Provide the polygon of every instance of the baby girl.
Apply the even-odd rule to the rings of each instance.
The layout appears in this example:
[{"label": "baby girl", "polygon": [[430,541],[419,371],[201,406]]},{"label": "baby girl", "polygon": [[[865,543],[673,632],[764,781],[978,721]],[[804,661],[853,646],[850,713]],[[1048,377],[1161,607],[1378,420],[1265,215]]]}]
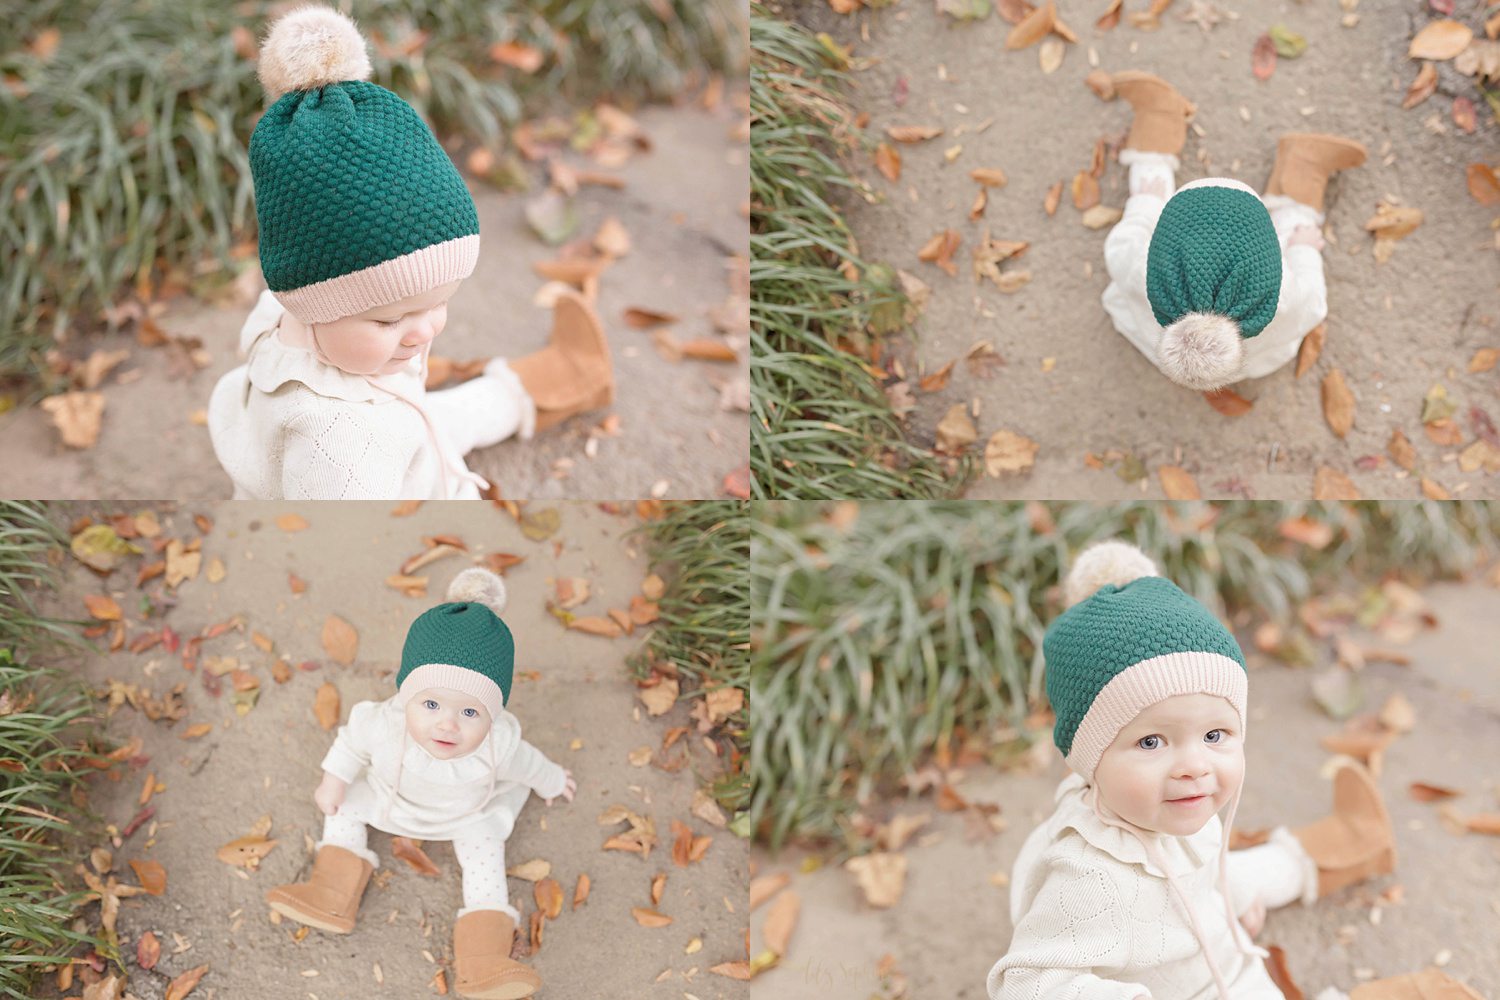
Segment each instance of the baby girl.
[{"label": "baby girl", "polygon": [[480,244],[477,210],[463,179],[418,113],[396,94],[366,80],[372,71],[363,39],[347,16],[316,5],[297,9],[275,23],[260,54],[258,74],[272,104],[257,123],[250,145],[263,274],[268,285],[241,332],[240,346],[248,361],[219,379],[208,406],[209,435],[239,499],[474,499],[488,483],[467,468],[463,455],[515,435],[524,439],[575,414],[606,405],[614,398],[608,344],[594,311],[582,297],[567,292],[557,301],[549,345],[523,358],[490,360],[481,376],[448,390],[425,391],[429,346],[446,325],[448,300],[475,268]]},{"label": "baby girl", "polygon": [[326,817],[309,881],[270,889],[266,899],[273,909],[311,927],[345,935],[353,930],[359,903],[378,858],[367,846],[367,824],[394,835],[424,840],[450,840],[462,871],[463,905],[454,924],[455,990],[463,997],[508,1000],[529,996],[541,985],[537,973],[509,957],[519,914],[508,899],[504,845],[523,806],[533,790],[549,804],[559,796],[571,802],[577,788],[573,776],[521,737],[520,723],[507,709],[512,681],[514,646],[510,630],[498,616],[506,600],[501,578],[476,567],[459,574],[448,590],[448,601],[424,613],[411,625],[404,646],[395,695],[385,701],[356,703],[323,761],[324,777],[313,798]]}]

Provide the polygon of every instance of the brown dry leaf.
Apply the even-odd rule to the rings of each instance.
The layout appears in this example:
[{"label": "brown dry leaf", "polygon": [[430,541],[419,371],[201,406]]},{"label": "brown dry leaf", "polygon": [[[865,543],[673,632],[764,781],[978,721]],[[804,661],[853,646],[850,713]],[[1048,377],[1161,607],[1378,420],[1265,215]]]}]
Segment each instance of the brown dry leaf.
[{"label": "brown dry leaf", "polygon": [[1031,468],[1040,446],[1037,442],[1007,430],[999,430],[990,437],[986,445],[985,456],[986,473],[990,476],[998,479],[1004,472],[1018,472]]},{"label": "brown dry leaf", "polygon": [[422,841],[402,836],[393,836],[391,842],[392,853],[398,858],[404,861],[419,874],[436,877],[441,875],[441,871],[422,849]]},{"label": "brown dry leaf", "polygon": [[1489,441],[1482,438],[1477,438],[1459,454],[1459,466],[1465,472],[1474,472],[1483,467],[1486,474],[1493,475],[1500,471],[1500,449]]},{"label": "brown dry leaf", "polygon": [[936,435],[935,450],[952,455],[960,454],[977,440],[977,431],[968,415],[966,404],[960,403],[952,406],[937,426]]},{"label": "brown dry leaf", "polygon": [[192,991],[210,968],[209,964],[203,964],[174,978],[167,987],[164,1000],[184,1000]]},{"label": "brown dry leaf", "polygon": [[1500,203],[1500,177],[1494,169],[1484,164],[1476,163],[1466,167],[1466,180],[1469,193],[1478,202],[1487,206]]},{"label": "brown dry leaf", "polygon": [[1122,210],[1113,206],[1096,205],[1083,212],[1080,222],[1086,227],[1097,230],[1110,226],[1119,221],[1123,214]]},{"label": "brown dry leaf", "polygon": [[161,863],[154,861],[131,860],[129,863],[141,885],[150,895],[159,896],[164,892],[167,878],[164,868]]},{"label": "brown dry leaf", "polygon": [[709,968],[710,973],[737,980],[746,981],[751,979],[752,974],[750,961],[733,961],[718,964]]},{"label": "brown dry leaf", "polygon": [[1065,45],[1062,39],[1054,35],[1048,37],[1043,40],[1039,50],[1039,62],[1041,71],[1045,75],[1050,75],[1061,67],[1065,53]]},{"label": "brown dry leaf", "polygon": [[201,723],[188,727],[180,736],[180,738],[186,740],[196,739],[206,734],[213,729],[213,725],[209,723]]},{"label": "brown dry leaf", "polygon": [[978,191],[969,211],[968,218],[971,223],[983,217],[987,204],[987,188],[981,187]]},{"label": "brown dry leaf", "polygon": [[563,901],[563,893],[560,885],[554,878],[547,877],[535,882],[533,889],[533,895],[539,910],[549,919],[556,919],[560,913]]},{"label": "brown dry leaf", "polygon": [[288,584],[290,589],[293,594],[301,594],[306,590],[307,582],[293,573],[288,573]]},{"label": "brown dry leaf", "polygon": [[358,651],[358,636],[354,628],[347,622],[335,615],[329,615],[325,621],[321,639],[323,647],[332,659],[341,665],[347,666],[353,663]]},{"label": "brown dry leaf", "polygon": [[1294,982],[1287,967],[1285,954],[1282,948],[1272,944],[1268,949],[1268,959],[1264,965],[1270,978],[1285,1000],[1304,1000],[1304,995]]},{"label": "brown dry leaf", "polygon": [[551,870],[551,863],[542,859],[532,859],[532,860],[507,868],[507,874],[516,877],[529,881],[535,882],[548,876]]},{"label": "brown dry leaf", "polygon": [[280,529],[288,533],[296,533],[309,527],[309,523],[300,516],[294,513],[286,513],[275,518],[275,522]]},{"label": "brown dry leaf", "polygon": [[1100,69],[1094,69],[1087,75],[1084,82],[1097,96],[1105,101],[1115,99],[1116,93],[1110,74]]},{"label": "brown dry leaf", "polygon": [[1275,44],[1268,32],[1258,37],[1252,49],[1252,73],[1258,80],[1265,81],[1273,75],[1276,66],[1277,56]]},{"label": "brown dry leaf", "polygon": [[1062,192],[1065,182],[1059,181],[1049,190],[1044,202],[1044,209],[1049,216],[1055,215],[1056,210],[1060,202]]},{"label": "brown dry leaf", "polygon": [[1003,170],[996,168],[975,168],[970,171],[969,177],[985,187],[1000,187],[1007,184],[1007,177]]},{"label": "brown dry leaf", "polygon": [[1080,212],[1092,208],[1100,202],[1100,191],[1097,181],[1086,171],[1080,171],[1074,177],[1071,184],[1071,194],[1074,205]]},{"label": "brown dry leaf", "polygon": [[1378,200],[1376,214],[1365,223],[1363,228],[1376,234],[1378,239],[1397,240],[1410,233],[1422,223],[1425,214],[1420,210],[1409,206],[1399,206]]},{"label": "brown dry leaf", "polygon": [[1474,832],[1493,835],[1500,835],[1500,814],[1477,814],[1466,818],[1464,822],[1470,832]]},{"label": "brown dry leaf", "polygon": [[1492,348],[1482,348],[1477,350],[1468,365],[1467,370],[1470,374],[1487,372],[1495,367],[1500,361],[1500,349]]},{"label": "brown dry leaf", "polygon": [[1467,48],[1474,37],[1473,30],[1460,22],[1449,19],[1430,22],[1412,38],[1408,52],[1408,58],[1442,60],[1454,58]]},{"label": "brown dry leaf", "polygon": [[1322,384],[1322,405],[1326,421],[1335,434],[1342,439],[1352,427],[1354,408],[1354,399],[1339,370],[1333,368],[1324,378]]},{"label": "brown dry leaf", "polygon": [[878,170],[888,181],[895,183],[899,181],[902,165],[902,159],[899,150],[887,143],[881,141],[876,148],[875,157],[875,163]]},{"label": "brown dry leaf", "polygon": [[663,927],[673,923],[673,919],[652,909],[636,907],[632,909],[632,914],[637,922],[644,927]]},{"label": "brown dry leaf", "polygon": [[83,600],[91,616],[96,619],[103,621],[118,621],[122,619],[122,613],[120,608],[114,600],[106,596],[96,595],[86,595]]},{"label": "brown dry leaf", "polygon": [[956,276],[957,270],[951,259],[961,243],[960,236],[955,230],[948,229],[940,232],[932,237],[918,253],[918,259],[935,263],[946,271],[952,276]]},{"label": "brown dry leaf", "polygon": [[1215,391],[1207,391],[1203,393],[1205,400],[1217,411],[1228,416],[1240,416],[1250,411],[1253,406],[1253,401],[1246,399],[1230,389],[1226,388]]},{"label": "brown dry leaf", "polygon": [[907,864],[904,854],[876,852],[846,861],[844,868],[854,875],[870,906],[881,908],[893,907],[898,903],[902,894]]},{"label": "brown dry leaf", "polygon": [[1400,691],[1391,695],[1381,710],[1378,717],[1381,724],[1390,731],[1401,734],[1410,732],[1415,728],[1416,720],[1415,710],[1408,699]]},{"label": "brown dry leaf", "polygon": [[903,143],[915,143],[932,139],[942,135],[944,131],[943,127],[935,126],[909,125],[888,126],[886,132],[893,140]]},{"label": "brown dry leaf", "polygon": [[674,706],[679,696],[679,685],[676,677],[664,677],[658,684],[638,690],[638,696],[648,709],[649,715],[658,716],[664,714]]},{"label": "brown dry leaf", "polygon": [[593,239],[593,246],[607,258],[619,258],[629,254],[631,247],[631,238],[623,225],[615,216],[608,216],[601,223]]},{"label": "brown dry leaf", "polygon": [[1446,501],[1451,499],[1449,493],[1436,481],[1424,476],[1421,480],[1420,484],[1422,493],[1430,499]]},{"label": "brown dry leaf", "polygon": [[96,443],[100,432],[105,402],[103,393],[95,391],[70,391],[60,395],[49,396],[41,401],[40,408],[50,415],[54,424],[60,432],[65,446],[80,449],[92,448]]},{"label": "brown dry leaf", "polygon": [[768,912],[762,930],[764,944],[779,956],[786,955],[790,936],[796,924],[800,908],[800,901],[795,892],[787,891],[779,896]]},{"label": "brown dry leaf", "polygon": [[1461,796],[1463,793],[1452,789],[1420,782],[1414,782],[1409,785],[1409,793],[1413,799],[1419,802],[1432,802]]},{"label": "brown dry leaf", "polygon": [[653,572],[643,579],[641,587],[642,594],[647,600],[658,601],[663,595],[665,591],[665,584],[661,577]]},{"label": "brown dry leaf", "polygon": [[1321,503],[1360,500],[1357,490],[1347,476],[1331,467],[1323,466],[1316,471],[1314,486],[1314,499]]},{"label": "brown dry leaf", "polygon": [[1200,491],[1193,476],[1178,466],[1164,465],[1158,468],[1158,474],[1164,493],[1169,500],[1180,501],[1195,501],[1201,499]]},{"label": "brown dry leaf", "polygon": [[153,969],[160,957],[160,944],[154,933],[147,931],[142,936],[138,942],[137,949],[137,962],[140,967],[148,970]]},{"label": "brown dry leaf", "polygon": [[659,905],[664,890],[664,886],[666,877],[664,873],[660,873],[653,877],[651,882],[650,895],[653,907]]},{"label": "brown dry leaf", "polygon": [[623,312],[623,319],[626,325],[634,329],[645,329],[660,325],[675,323],[679,321],[679,317],[675,315],[639,307],[630,307]]},{"label": "brown dry leaf", "polygon": [[762,903],[776,894],[790,882],[790,876],[784,872],[755,877],[751,880],[749,893],[750,909],[754,910]]},{"label": "brown dry leaf", "polygon": [[581,616],[574,619],[567,624],[568,628],[589,634],[612,638],[619,637],[624,633],[618,624],[607,617],[595,616]]},{"label": "brown dry leaf", "polygon": [[174,538],[169,541],[165,550],[165,581],[168,587],[175,588],[183,582],[195,578],[201,565],[202,555],[197,551],[188,551],[180,540]]},{"label": "brown dry leaf", "polygon": [[1434,93],[1437,82],[1437,73],[1432,63],[1424,61],[1410,86],[1402,104],[1402,109],[1409,109],[1421,103]]},{"label": "brown dry leaf", "polygon": [[683,357],[688,359],[732,363],[738,361],[738,356],[732,347],[723,341],[712,338],[694,338],[681,342],[680,349]]},{"label": "brown dry leaf", "polygon": [[589,893],[591,886],[591,881],[589,876],[585,874],[580,874],[575,887],[575,891],[573,896],[572,909],[575,910],[585,901]]},{"label": "brown dry leaf", "polygon": [[1414,448],[1403,433],[1398,429],[1393,431],[1387,447],[1388,452],[1394,461],[1408,472],[1414,470],[1417,458]]},{"label": "brown dry leaf", "polygon": [[259,862],[276,846],[277,840],[268,840],[264,835],[249,835],[235,840],[222,846],[216,853],[217,859],[231,865],[244,867],[254,870],[258,868]]},{"label": "brown dry leaf", "polygon": [[1040,41],[1052,31],[1056,23],[1057,13],[1053,0],[1048,1],[1030,13],[1011,29],[1004,42],[1004,49],[1011,50],[1025,48]]},{"label": "brown dry leaf", "polygon": [[1465,97],[1456,97],[1452,107],[1452,117],[1456,127],[1468,134],[1472,134],[1477,126],[1477,116],[1473,102]]},{"label": "brown dry leaf", "polygon": [[[1319,550],[1327,546],[1334,538],[1334,529],[1326,523],[1313,521],[1305,517],[1282,520],[1278,526],[1278,533],[1283,537]],[[1274,651],[1268,648],[1267,652]]]},{"label": "brown dry leaf", "polygon": [[1299,348],[1295,373],[1295,377],[1299,378],[1309,370],[1319,357],[1326,338],[1327,322],[1323,321],[1306,334]]},{"label": "brown dry leaf", "polygon": [[953,359],[936,372],[922,377],[919,381],[919,387],[922,391],[931,392],[939,392],[947,386],[952,371],[958,359]]},{"label": "brown dry leaf", "polygon": [[1118,25],[1121,15],[1123,0],[1110,0],[1109,6],[1096,22],[1096,28],[1101,31],[1109,31]]},{"label": "brown dry leaf", "polygon": [[340,695],[338,689],[330,682],[326,682],[316,691],[314,709],[315,715],[321,727],[328,731],[338,724],[341,713]]},{"label": "brown dry leaf", "polygon": [[1461,428],[1454,419],[1444,418],[1430,421],[1424,424],[1424,430],[1429,438],[1436,444],[1443,447],[1456,446],[1463,442],[1463,433]]}]

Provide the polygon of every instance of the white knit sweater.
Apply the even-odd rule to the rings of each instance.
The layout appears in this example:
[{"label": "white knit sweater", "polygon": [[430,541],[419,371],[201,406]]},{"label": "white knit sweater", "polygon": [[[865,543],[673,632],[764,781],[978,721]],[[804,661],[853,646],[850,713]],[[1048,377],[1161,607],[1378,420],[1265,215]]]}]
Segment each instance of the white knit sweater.
[{"label": "white knit sweater", "polygon": [[[1087,802],[1083,778],[1071,774],[1058,787],[1056,812],[1027,838],[1013,869],[1011,905],[1014,935],[1008,952],[993,967],[987,980],[990,1000],[1219,1000],[1218,991],[1198,939],[1163,870],[1153,862],[1136,835],[1101,821]],[[1217,880],[1222,824],[1216,815],[1193,837],[1154,836],[1162,854],[1189,900],[1234,1000],[1283,1000],[1257,956],[1244,954],[1234,942]],[[1242,913],[1254,901],[1254,888],[1235,886],[1236,913]]]},{"label": "white knit sweater", "polygon": [[[1273,373],[1296,357],[1304,336],[1327,317],[1326,282],[1320,250],[1304,244],[1288,245],[1291,234],[1300,225],[1322,226],[1323,214],[1286,196],[1262,195],[1282,248],[1282,282],[1275,316],[1259,335],[1244,340],[1245,362],[1240,378],[1257,378]],[[1122,216],[1105,241],[1106,268],[1112,280],[1101,299],[1117,330],[1155,364],[1157,349],[1163,330],[1152,311],[1146,289],[1146,268],[1151,238],[1167,199],[1148,193],[1130,194]],[[1131,163],[1133,190],[1138,184],[1138,174],[1164,176],[1171,188],[1173,174],[1166,162],[1175,158],[1127,150],[1121,152],[1121,162]]]},{"label": "white knit sweater", "polygon": [[426,392],[419,362],[398,373],[372,380],[343,372],[319,360],[311,351],[285,345],[275,333],[284,309],[266,290],[241,330],[240,351],[248,355],[247,363],[225,374],[215,386],[208,408],[208,428],[217,457],[233,481],[235,498],[276,499],[414,499],[477,498],[480,479],[466,468],[461,457],[471,449],[495,443],[514,433],[529,438],[536,410],[516,377],[501,358],[490,362],[482,376],[447,390]]},{"label": "white knit sweater", "polygon": [[531,791],[547,799],[562,794],[566,780],[566,771],[521,737],[520,722],[504,709],[493,721],[487,740],[468,755],[448,760],[438,760],[405,734],[405,713],[393,697],[381,702],[366,701],[355,704],[323,761],[322,768],[350,784],[345,800],[351,811],[389,833],[426,840],[447,840],[466,827],[482,823],[504,840]]}]

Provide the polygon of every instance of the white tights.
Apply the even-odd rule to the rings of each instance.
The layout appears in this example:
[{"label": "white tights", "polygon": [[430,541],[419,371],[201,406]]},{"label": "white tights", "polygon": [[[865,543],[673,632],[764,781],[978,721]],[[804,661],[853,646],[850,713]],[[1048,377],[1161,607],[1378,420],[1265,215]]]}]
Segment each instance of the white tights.
[{"label": "white tights", "polygon": [[1316,900],[1318,891],[1318,873],[1316,865],[1293,834],[1285,827],[1276,827],[1267,842],[1258,846],[1227,852],[1227,872],[1236,912],[1242,914],[1257,897],[1270,910],[1300,900],[1307,906]]},{"label": "white tights", "polygon": [[[504,840],[481,827],[472,827],[455,836],[452,841],[454,851],[461,868],[464,905],[457,915],[462,916],[474,910],[500,910],[519,923],[519,913],[509,902],[505,869]],[[366,822],[341,813],[325,817],[323,837],[318,847],[328,844],[345,848],[369,861],[374,866],[379,866],[379,859],[367,846],[368,833]]]}]

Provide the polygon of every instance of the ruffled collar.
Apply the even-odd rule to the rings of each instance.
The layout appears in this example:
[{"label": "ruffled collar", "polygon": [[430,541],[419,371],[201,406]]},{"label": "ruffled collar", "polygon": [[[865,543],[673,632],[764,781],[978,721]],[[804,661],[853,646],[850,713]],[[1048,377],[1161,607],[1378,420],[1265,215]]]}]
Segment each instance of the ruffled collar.
[{"label": "ruffled collar", "polygon": [[[1058,786],[1055,799],[1060,808],[1054,814],[1051,832],[1054,839],[1067,829],[1075,830],[1090,845],[1124,863],[1141,865],[1152,875],[1165,878],[1167,874],[1150,855],[1140,837],[1128,830],[1105,822],[1096,814],[1090,801],[1089,787],[1080,775],[1071,772]],[[1215,862],[1222,840],[1222,822],[1216,814],[1196,833],[1186,838],[1146,832],[1159,847],[1163,860],[1172,867],[1172,874],[1181,877]]]}]

